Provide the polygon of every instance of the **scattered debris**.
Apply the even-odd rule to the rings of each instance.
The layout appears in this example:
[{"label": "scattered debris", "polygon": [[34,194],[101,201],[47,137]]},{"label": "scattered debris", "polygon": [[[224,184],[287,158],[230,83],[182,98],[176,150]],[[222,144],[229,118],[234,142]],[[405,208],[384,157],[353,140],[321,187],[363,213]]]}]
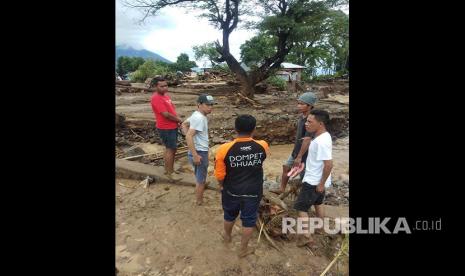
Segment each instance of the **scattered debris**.
[{"label": "scattered debris", "polygon": [[[223,72],[210,72],[202,76],[180,75],[169,81],[171,96],[179,114],[186,118],[196,107],[195,98],[201,93],[208,93],[214,96],[217,104],[209,118],[209,139],[214,157],[214,146],[229,141],[235,136],[234,121],[239,114],[252,114],[257,120],[256,139],[263,139],[271,145],[290,144],[294,141],[297,115],[295,100],[301,92],[278,91],[271,86],[259,85],[260,93],[256,93],[252,99],[240,93],[240,83],[232,76]],[[149,104],[152,89],[148,89],[146,84],[128,84],[118,83],[116,89],[117,100],[116,117],[116,145],[115,154],[118,159],[137,160],[136,164],[146,163],[158,168],[156,177],[163,175],[160,169],[163,164],[163,151],[159,148],[153,149],[146,146],[150,143],[162,146]],[[264,180],[264,194],[260,205],[257,226],[258,243],[265,239],[259,246],[272,247],[277,250],[269,249],[276,255],[291,252],[289,247],[298,248],[294,245],[295,235],[282,233],[282,219],[286,217],[296,217],[297,213],[291,207],[302,186],[298,178],[289,181],[286,192],[276,195],[267,191],[280,186],[280,178],[275,181]],[[160,186],[158,184],[146,191],[140,189],[130,193],[123,189],[116,191],[122,194],[130,194],[131,198],[125,198],[124,204],[119,212],[129,215],[147,211],[142,218],[134,218],[135,227],[139,227],[138,219],[144,221],[154,215],[154,210],[168,211],[176,209],[176,215],[185,214],[188,221],[191,207],[177,209],[191,196],[179,190],[176,186]],[[331,132],[335,143],[348,137],[348,82],[335,80],[308,84],[301,87],[315,91],[320,99],[317,107],[329,111],[331,118]],[[332,187],[328,189],[325,204],[339,206],[348,204],[349,194],[349,182],[348,171],[343,174],[339,174],[334,177]],[[323,235],[314,235],[320,248],[316,250],[302,249],[301,253],[310,256],[325,256],[327,261],[324,266],[331,261],[339,249],[334,246],[335,241],[342,241],[341,237],[330,237]],[[134,187],[118,182],[120,186],[132,189],[142,186],[147,190],[152,182],[143,173],[134,178]],[[179,136],[176,160],[186,158],[187,149],[183,136]],[[194,187],[188,180],[194,179],[188,168],[184,166],[184,180],[172,184]],[[172,192],[181,200],[174,205],[163,206],[168,200],[157,200]],[[329,275],[338,265],[337,261],[330,263],[325,273]],[[205,213],[221,212],[221,208],[212,208],[208,205]],[[155,238],[151,243],[154,248],[161,248]],[[168,264],[165,272],[175,274]],[[126,210],[127,204],[134,204],[132,210]],[[210,217],[203,218],[199,213],[200,221],[208,221]],[[125,237],[121,235],[117,240],[124,241]],[[282,275],[294,275],[290,273],[283,271]],[[206,189],[216,190],[214,185]],[[321,268],[315,272],[320,273],[325,267]],[[137,152],[138,147],[145,152]],[[156,233],[153,227],[150,233]],[[213,202],[211,197],[206,202]],[[241,231],[237,226],[234,231]],[[209,178],[213,171],[209,170]]]},{"label": "scattered debris", "polygon": [[166,195],[170,192],[165,192],[167,193],[164,193],[155,197],[155,199],[158,199],[164,196],[165,195]]},{"label": "scattered debris", "polygon": [[147,189],[149,185],[155,181],[154,178],[153,178],[149,176],[147,176],[144,180],[139,183],[139,185],[141,185],[146,189]]}]

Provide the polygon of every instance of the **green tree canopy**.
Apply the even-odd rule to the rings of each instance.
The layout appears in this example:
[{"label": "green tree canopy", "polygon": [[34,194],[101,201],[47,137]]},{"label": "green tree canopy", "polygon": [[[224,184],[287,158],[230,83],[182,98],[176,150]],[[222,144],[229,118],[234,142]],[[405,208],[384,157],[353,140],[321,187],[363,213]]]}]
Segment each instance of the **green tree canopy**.
[{"label": "green tree canopy", "polygon": [[[348,26],[349,20],[347,15],[341,11],[336,11],[328,10],[328,11],[312,17],[308,18],[300,24],[296,25],[295,36],[292,49],[286,57],[285,61],[307,66],[306,73],[309,75],[314,75],[317,68],[327,69],[337,72],[342,72],[348,69],[346,65],[348,57]],[[262,23],[260,33],[256,36],[245,42],[241,47],[241,59],[249,66],[263,63],[275,50],[277,37],[271,31],[275,23],[280,20],[269,18]]]},{"label": "green tree canopy", "polygon": [[[215,41],[215,48],[220,56],[215,62],[225,62],[240,81],[242,85],[242,93],[247,96],[253,97],[256,84],[267,78],[278,68],[292,49],[296,42],[300,41],[304,30],[305,23],[310,20],[316,20],[341,5],[347,4],[349,0],[247,0],[173,0],[124,0],[127,6],[142,10],[145,14],[142,20],[149,16],[154,16],[163,8],[171,6],[179,6],[201,10],[201,16],[206,18],[217,28],[222,32],[222,41]],[[246,24],[252,28],[258,28],[266,35],[271,35],[275,37],[275,51],[271,56],[267,57],[254,70],[247,72],[241,67],[239,61],[230,53],[230,35],[238,26],[240,22],[245,23],[243,15],[251,15],[263,19],[258,25]]]},{"label": "green tree canopy", "polygon": [[116,68],[117,73],[121,76],[126,75],[127,73],[136,71],[145,61],[142,57],[136,57],[120,56],[117,60],[117,70]]},{"label": "green tree canopy", "polygon": [[151,78],[157,75],[164,75],[168,74],[171,70],[169,64],[166,63],[161,61],[155,61],[151,59],[149,59],[143,63],[136,71],[132,73],[131,77],[131,81],[132,80],[136,82],[144,82],[147,78]]},{"label": "green tree canopy", "polygon": [[171,67],[174,71],[188,72],[192,70],[190,69],[197,66],[195,62],[196,61],[190,61],[188,55],[184,53],[181,53],[177,58],[177,59],[176,63],[172,64]]},{"label": "green tree canopy", "polygon": [[214,66],[219,63],[215,62],[220,58],[220,55],[216,49],[214,41],[209,43],[205,43],[201,45],[199,45],[193,46],[194,56],[196,60],[205,59],[203,58],[208,59],[209,62]]}]

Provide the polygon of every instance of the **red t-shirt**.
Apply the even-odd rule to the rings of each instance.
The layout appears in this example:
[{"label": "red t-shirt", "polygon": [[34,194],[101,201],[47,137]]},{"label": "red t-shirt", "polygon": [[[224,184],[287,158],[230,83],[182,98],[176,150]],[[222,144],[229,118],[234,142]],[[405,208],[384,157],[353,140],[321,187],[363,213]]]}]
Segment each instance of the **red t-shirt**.
[{"label": "red t-shirt", "polygon": [[178,126],[177,122],[167,119],[160,113],[164,112],[168,112],[176,116],[177,116],[174,104],[172,102],[170,97],[165,93],[165,95],[161,95],[155,91],[151,99],[151,103],[152,109],[155,115],[156,127],[160,129],[176,129]]}]

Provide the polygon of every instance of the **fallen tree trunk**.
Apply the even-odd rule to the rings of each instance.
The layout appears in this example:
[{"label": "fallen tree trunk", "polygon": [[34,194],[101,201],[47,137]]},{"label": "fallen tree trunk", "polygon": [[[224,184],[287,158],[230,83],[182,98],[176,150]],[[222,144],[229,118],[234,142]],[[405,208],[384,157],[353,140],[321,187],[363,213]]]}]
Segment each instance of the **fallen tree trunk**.
[{"label": "fallen tree trunk", "polygon": [[120,80],[122,81],[117,80],[115,83],[118,85],[123,86],[129,86],[129,87],[131,86],[130,81],[126,80]]},{"label": "fallen tree trunk", "polygon": [[[156,92],[156,89],[152,88],[147,88],[139,87],[127,86],[117,85],[114,87],[118,88],[122,88],[131,90],[139,90],[142,92],[146,91],[147,92]],[[192,92],[175,90],[173,91],[168,91],[168,93],[173,94],[180,94],[193,95],[199,96],[201,93]]]},{"label": "fallen tree trunk", "polygon": [[[155,155],[157,156],[153,159],[151,160],[159,160],[164,158],[164,152],[157,152],[153,153],[148,153],[137,155],[121,158],[124,160],[129,160],[147,156]],[[187,147],[178,147],[175,157],[182,155],[186,153],[187,153]]]},{"label": "fallen tree trunk", "polygon": [[132,90],[130,89],[137,90],[149,90],[156,91],[152,88],[145,88],[141,87],[129,86],[120,85],[116,84],[115,87],[118,88],[122,88]]},{"label": "fallen tree trunk", "polygon": [[[195,178],[192,174],[188,173],[181,173],[176,176],[183,178],[179,181],[174,182],[169,182],[169,179],[165,176],[163,167],[153,166],[137,162],[119,159],[116,159],[116,176],[122,178],[142,180],[146,179],[148,176],[154,179],[156,183],[164,182],[163,183],[179,185],[183,186],[196,187]],[[208,189],[218,191],[219,189],[216,183],[212,181],[211,185],[210,183],[204,188]]]}]

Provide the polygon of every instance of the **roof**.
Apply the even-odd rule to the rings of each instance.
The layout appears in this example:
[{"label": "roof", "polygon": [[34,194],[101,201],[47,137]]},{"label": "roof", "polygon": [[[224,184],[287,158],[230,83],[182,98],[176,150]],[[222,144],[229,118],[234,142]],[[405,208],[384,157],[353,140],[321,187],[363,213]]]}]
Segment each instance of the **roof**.
[{"label": "roof", "polygon": [[295,64],[283,62],[282,64],[281,62],[281,68],[288,69],[303,69],[307,67]]},{"label": "roof", "polygon": [[[284,69],[303,69],[307,68],[307,67],[295,64],[284,62],[282,63],[281,64],[281,68]],[[243,61],[240,66],[246,71],[250,71],[251,70]]]}]

